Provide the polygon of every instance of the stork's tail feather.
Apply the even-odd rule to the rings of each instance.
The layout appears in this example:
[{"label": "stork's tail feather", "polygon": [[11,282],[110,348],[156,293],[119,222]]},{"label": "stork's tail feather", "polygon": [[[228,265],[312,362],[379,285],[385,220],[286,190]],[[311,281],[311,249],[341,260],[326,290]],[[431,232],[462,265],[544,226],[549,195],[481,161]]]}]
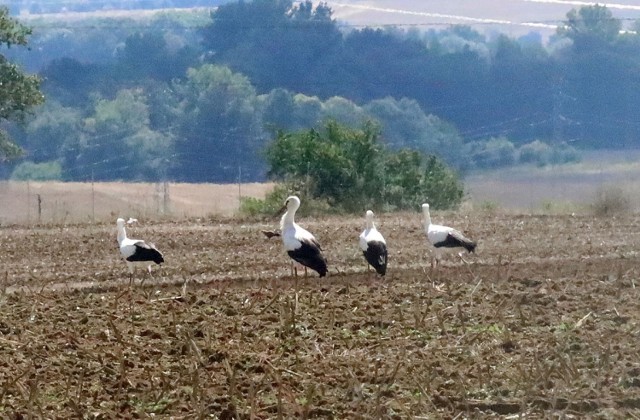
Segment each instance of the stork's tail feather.
[{"label": "stork's tail feather", "polygon": [[470,253],[474,253],[477,245],[475,242],[471,241],[467,241],[463,242],[463,247]]},{"label": "stork's tail feather", "polygon": [[161,264],[164,263],[164,259],[162,253],[156,248],[155,244],[151,243],[149,245],[151,249],[152,257],[152,261],[157,264]]}]

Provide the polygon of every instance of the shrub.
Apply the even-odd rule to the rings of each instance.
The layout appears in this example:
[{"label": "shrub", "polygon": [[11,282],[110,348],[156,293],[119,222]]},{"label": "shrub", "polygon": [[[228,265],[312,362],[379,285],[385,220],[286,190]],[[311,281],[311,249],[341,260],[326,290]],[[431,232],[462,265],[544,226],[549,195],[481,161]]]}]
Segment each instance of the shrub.
[{"label": "shrub", "polygon": [[564,142],[553,146],[551,146],[539,140],[536,140],[532,142],[524,145],[519,148],[519,163],[533,163],[541,167],[550,164],[560,164],[576,162],[580,162],[580,155],[578,150]]},{"label": "shrub", "polygon": [[552,154],[550,160],[552,164],[559,164],[577,162],[581,161],[581,157],[577,149],[564,142],[552,148]]},{"label": "shrub", "polygon": [[519,163],[524,164],[533,163],[540,167],[545,166],[550,163],[552,152],[552,148],[547,144],[539,140],[536,140],[532,142],[524,145],[519,148]]},{"label": "shrub", "polygon": [[479,207],[482,212],[489,214],[496,214],[499,209],[499,204],[496,202],[489,200],[485,200],[479,204]]},{"label": "shrub", "polygon": [[62,169],[60,163],[56,161],[38,163],[34,163],[30,161],[26,161],[16,166],[11,175],[11,179],[14,180],[27,181],[25,180],[41,181],[60,180],[62,177]]},{"label": "shrub", "polygon": [[278,184],[264,199],[259,199],[251,197],[245,197],[240,200],[240,206],[239,211],[241,215],[253,217],[260,216],[271,216],[275,217],[276,213],[281,209],[287,197],[291,195],[298,195],[301,199],[301,206],[298,212],[301,215],[317,215],[335,212],[337,210],[331,208],[326,201],[315,199],[307,195],[299,184],[291,183]]},{"label": "shrub", "polygon": [[473,167],[483,169],[503,167],[513,165],[516,160],[516,149],[514,145],[504,137],[492,138],[486,141],[479,141],[466,144],[464,148],[465,152],[471,161]]},{"label": "shrub", "polygon": [[593,213],[597,216],[609,216],[627,213],[631,211],[631,202],[624,190],[618,187],[601,187],[596,193],[594,203],[591,205]]},{"label": "shrub", "polygon": [[259,199],[251,197],[241,197],[239,210],[242,215],[249,216],[253,216],[275,214],[282,206],[284,201],[288,195],[287,193],[288,189],[278,184],[264,199]]}]

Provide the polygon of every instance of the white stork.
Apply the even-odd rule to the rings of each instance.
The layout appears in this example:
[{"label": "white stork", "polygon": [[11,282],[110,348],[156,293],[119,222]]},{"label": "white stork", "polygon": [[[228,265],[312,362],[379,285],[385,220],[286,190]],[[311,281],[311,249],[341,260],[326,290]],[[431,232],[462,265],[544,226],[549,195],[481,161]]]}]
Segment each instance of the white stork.
[{"label": "white stork", "polygon": [[[429,241],[435,250],[435,265],[437,265],[440,259],[440,254],[442,249],[450,249],[463,248],[470,252],[474,252],[477,244],[462,234],[462,233],[455,229],[447,226],[432,224],[429,209],[429,204],[425,203],[422,207],[424,219],[423,220],[425,232]],[[432,267],[434,267],[434,262],[432,257]],[[461,253],[458,254],[461,258]]]},{"label": "white stork", "polygon": [[125,260],[130,272],[130,282],[133,279],[134,265],[143,265],[147,267],[149,274],[151,274],[151,263],[162,264],[164,261],[163,255],[156,248],[153,244],[141,240],[128,238],[125,229],[125,220],[121,218],[117,218],[117,238],[121,255]]},{"label": "white stork", "polygon": [[[296,196],[290,196],[286,200],[281,212],[286,209],[286,213],[282,216],[280,225],[283,244],[288,255],[296,262],[304,266],[312,269],[318,273],[320,277],[324,277],[328,273],[326,260],[322,253],[322,249],[319,243],[312,234],[297,224],[294,219],[296,212],[300,205],[300,199]],[[297,277],[297,268],[294,273]]]},{"label": "white stork", "polygon": [[373,267],[377,273],[383,276],[386,274],[387,262],[387,248],[385,239],[382,235],[376,228],[374,222],[374,214],[370,209],[366,213],[366,227],[359,237],[359,244],[367,263]]}]

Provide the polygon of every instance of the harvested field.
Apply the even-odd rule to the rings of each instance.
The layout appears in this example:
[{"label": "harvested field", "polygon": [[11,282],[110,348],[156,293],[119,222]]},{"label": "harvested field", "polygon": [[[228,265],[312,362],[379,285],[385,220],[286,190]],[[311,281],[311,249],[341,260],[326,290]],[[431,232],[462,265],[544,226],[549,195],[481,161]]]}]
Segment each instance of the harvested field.
[{"label": "harvested field", "polygon": [[273,188],[273,183],[216,184],[162,183],[139,183],[105,182],[88,183],[74,182],[44,182],[0,181],[0,224],[29,224],[34,223],[55,224],[82,223],[114,220],[117,216],[156,219],[164,217],[181,218],[213,216],[232,216],[238,211],[241,197],[264,198]]},{"label": "harvested field", "polygon": [[640,408],[640,361],[637,347],[640,334],[639,268],[637,249],[640,242],[639,216],[599,219],[589,217],[435,213],[432,220],[456,226],[479,241],[478,253],[460,261],[454,254],[435,272],[431,270],[419,213],[379,215],[378,226],[390,245],[389,273],[383,281],[367,273],[356,241],[364,220],[350,217],[299,220],[323,243],[330,266],[330,277],[320,280],[314,275],[296,280],[289,277],[289,262],[278,240],[265,238],[259,230],[274,228],[276,221],[254,222],[206,219],[142,223],[129,230],[130,236],[154,241],[165,254],[166,264],[150,278],[141,270],[130,288],[126,268],[117,255],[114,224],[0,228],[0,279],[4,283],[0,303],[0,411],[9,417],[110,418],[116,417],[201,418],[423,418],[588,416],[606,418],[636,417]]}]

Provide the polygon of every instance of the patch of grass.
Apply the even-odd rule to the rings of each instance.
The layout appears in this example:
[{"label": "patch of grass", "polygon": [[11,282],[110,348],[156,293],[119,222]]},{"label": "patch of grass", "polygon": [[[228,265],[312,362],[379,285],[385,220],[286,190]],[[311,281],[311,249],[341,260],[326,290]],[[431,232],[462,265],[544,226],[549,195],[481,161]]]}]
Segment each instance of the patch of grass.
[{"label": "patch of grass", "polygon": [[591,208],[594,215],[600,217],[620,215],[630,213],[632,208],[629,196],[624,189],[614,186],[602,186],[596,193],[594,201],[591,205]]},{"label": "patch of grass", "polygon": [[484,213],[489,214],[496,214],[499,208],[499,204],[497,202],[490,200],[484,200],[486,201],[482,201],[479,205],[480,210]]},{"label": "patch of grass", "polygon": [[541,202],[541,210],[543,214],[552,215],[568,214],[575,213],[580,211],[580,206],[575,203],[565,201],[551,200],[548,199]]}]

